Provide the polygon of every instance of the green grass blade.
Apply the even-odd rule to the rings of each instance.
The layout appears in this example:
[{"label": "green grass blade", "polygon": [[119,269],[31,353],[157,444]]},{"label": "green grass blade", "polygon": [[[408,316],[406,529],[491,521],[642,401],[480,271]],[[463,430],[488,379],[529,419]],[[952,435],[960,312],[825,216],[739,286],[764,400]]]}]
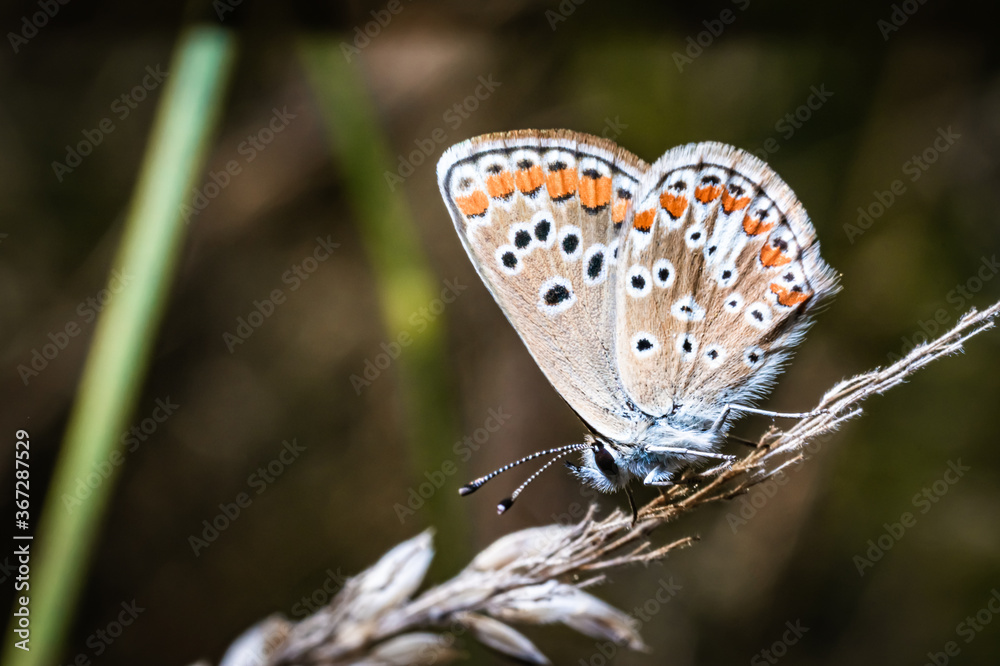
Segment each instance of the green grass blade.
[{"label": "green grass blade", "polygon": [[[395,342],[404,331],[412,339],[395,362],[406,412],[415,488],[428,481],[424,473],[439,471],[446,462],[456,463],[452,447],[459,433],[455,413],[456,400],[448,381],[442,317],[425,318],[428,327],[417,334],[410,319],[439,298],[445,286],[432,272],[419,242],[410,211],[400,187],[390,188],[384,176],[394,165],[358,63],[347,62],[336,39],[314,38],[302,43],[301,55],[324,117],[332,150],[344,175],[348,195],[375,278],[388,339]],[[452,571],[467,560],[466,520],[457,495],[458,479],[452,475],[411,518],[415,525],[430,523],[436,525],[439,556],[434,568]],[[407,502],[406,490],[399,494],[401,505]],[[425,171],[433,179],[433,168]]]},{"label": "green grass blade", "polygon": [[30,652],[14,647],[13,624],[5,635],[3,663],[13,666],[55,664],[88,570],[91,552],[114,487],[110,479],[93,490],[92,495],[70,511],[64,506],[63,496],[73,497],[75,480],[115,452],[139,394],[176,265],[185,227],[180,211],[202,170],[203,160],[226,89],[236,44],[229,31],[201,26],[183,33],[176,49],[112,269],[130,278],[129,284],[117,294],[100,315],[34,542],[30,596]]}]

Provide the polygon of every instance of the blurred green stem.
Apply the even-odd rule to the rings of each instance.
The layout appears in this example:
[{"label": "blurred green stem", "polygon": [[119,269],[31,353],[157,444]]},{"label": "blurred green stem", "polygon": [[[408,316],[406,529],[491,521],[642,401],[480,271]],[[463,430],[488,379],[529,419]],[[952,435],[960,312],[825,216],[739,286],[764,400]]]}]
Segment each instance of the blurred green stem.
[{"label": "blurred green stem", "polygon": [[107,460],[116,451],[141,389],[185,230],[181,212],[202,169],[203,159],[226,88],[236,45],[229,31],[206,27],[189,28],[179,39],[128,214],[113,268],[130,280],[100,314],[34,543],[30,595],[30,652],[14,647],[13,624],[5,635],[3,663],[14,666],[55,664],[90,563],[92,549],[114,488],[113,478],[97,486],[88,498],[63,504],[65,498],[74,498],[76,480]]},{"label": "blurred green stem", "polygon": [[[389,344],[400,342],[403,348],[396,363],[403,397],[414,471],[412,489],[429,482],[425,474],[438,475],[444,463],[456,464],[451,446],[459,436],[454,407],[456,401],[446,378],[447,363],[441,317],[420,317],[425,330],[415,328],[412,319],[441,299],[447,281],[438,283],[420,246],[411,215],[397,183],[390,188],[384,173],[394,173],[392,160],[361,72],[361,62],[348,63],[337,40],[317,38],[302,42],[301,55],[321,107],[333,151],[346,182],[348,197],[360,226],[360,234],[374,272]],[[417,520],[437,526],[440,559],[434,566],[443,570],[455,570],[467,560],[466,524],[456,491],[458,484],[452,476],[416,512]],[[410,493],[400,490],[397,508],[385,508],[399,513],[399,505],[409,510]],[[432,164],[424,165],[425,178],[435,178]],[[384,456],[386,451],[372,451],[373,456]]]}]

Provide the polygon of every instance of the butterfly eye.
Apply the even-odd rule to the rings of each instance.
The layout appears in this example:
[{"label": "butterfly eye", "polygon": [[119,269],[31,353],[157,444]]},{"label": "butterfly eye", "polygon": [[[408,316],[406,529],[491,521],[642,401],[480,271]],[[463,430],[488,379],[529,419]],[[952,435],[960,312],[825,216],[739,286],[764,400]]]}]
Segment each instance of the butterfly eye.
[{"label": "butterfly eye", "polygon": [[600,471],[607,476],[612,476],[618,474],[618,467],[612,454],[601,444],[597,444],[594,451],[595,462]]}]

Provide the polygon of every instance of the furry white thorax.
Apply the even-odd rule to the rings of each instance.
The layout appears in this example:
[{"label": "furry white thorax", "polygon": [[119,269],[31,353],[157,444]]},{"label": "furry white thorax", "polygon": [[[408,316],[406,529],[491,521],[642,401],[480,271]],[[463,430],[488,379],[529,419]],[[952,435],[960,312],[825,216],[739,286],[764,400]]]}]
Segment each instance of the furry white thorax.
[{"label": "furry white thorax", "polygon": [[[632,442],[614,442],[598,437],[587,436],[586,441],[595,445],[582,452],[582,465],[571,467],[573,473],[582,481],[602,492],[610,493],[623,489],[633,481],[653,485],[669,485],[671,480],[681,469],[696,464],[704,464],[709,458],[695,454],[686,454],[674,450],[664,451],[657,448],[664,447],[710,453],[717,452],[725,441],[729,423],[723,423],[714,428],[714,420],[687,420],[680,422],[672,415],[649,420],[647,425]],[[608,452],[614,461],[613,472],[598,465],[596,454],[601,447]]]}]

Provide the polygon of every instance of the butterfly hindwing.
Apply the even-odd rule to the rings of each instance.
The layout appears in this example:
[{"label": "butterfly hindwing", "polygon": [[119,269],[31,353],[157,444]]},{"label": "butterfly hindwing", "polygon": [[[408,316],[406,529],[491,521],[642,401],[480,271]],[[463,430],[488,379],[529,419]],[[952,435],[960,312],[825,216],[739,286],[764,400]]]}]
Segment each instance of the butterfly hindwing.
[{"label": "butterfly hindwing", "polygon": [[649,169],[641,184],[631,226],[623,236],[617,288],[616,340],[618,369],[629,396],[641,410],[655,417],[694,415],[709,419],[728,403],[747,404],[766,390],[808,325],[808,316],[820,302],[837,291],[835,274],[821,258],[815,232],[803,208],[789,187],[764,163],[745,152],[719,143],[698,143],[671,149]]},{"label": "butterfly hindwing", "polygon": [[604,435],[624,442],[633,436],[638,417],[618,379],[614,346],[616,253],[619,230],[630,222],[640,180],[649,166],[605,139],[564,131],[525,131],[481,136],[451,147],[438,163],[439,186],[465,248],[479,274],[549,380],[587,424]]}]

